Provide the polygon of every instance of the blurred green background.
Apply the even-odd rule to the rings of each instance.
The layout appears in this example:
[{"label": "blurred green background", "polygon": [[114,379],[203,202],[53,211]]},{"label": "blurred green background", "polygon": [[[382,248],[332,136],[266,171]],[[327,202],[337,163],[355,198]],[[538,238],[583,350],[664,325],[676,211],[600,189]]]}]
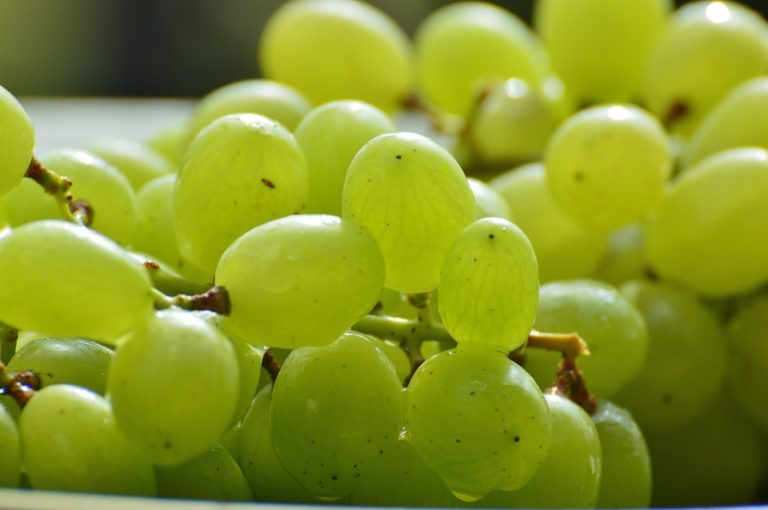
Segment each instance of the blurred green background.
[{"label": "blurred green background", "polygon": [[[259,71],[255,50],[260,32],[267,19],[285,0],[0,0],[0,83],[17,95],[76,96],[200,96],[227,82],[257,76]],[[410,34],[429,12],[448,1],[442,0],[369,0],[394,17]],[[510,9],[529,21],[533,0],[494,1]],[[768,0],[747,0],[740,2],[767,13]]]}]

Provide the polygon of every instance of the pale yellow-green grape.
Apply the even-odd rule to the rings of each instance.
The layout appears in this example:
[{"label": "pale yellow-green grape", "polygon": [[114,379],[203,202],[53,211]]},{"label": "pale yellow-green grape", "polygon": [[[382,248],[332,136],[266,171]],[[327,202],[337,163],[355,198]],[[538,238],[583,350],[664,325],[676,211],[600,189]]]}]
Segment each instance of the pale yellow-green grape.
[{"label": "pale yellow-green grape", "polygon": [[[102,159],[82,150],[58,149],[47,153],[38,159],[43,166],[59,175],[68,177],[73,183],[69,193],[77,199],[86,201],[94,212],[91,227],[122,245],[130,244],[135,233],[138,215],[137,211],[136,196],[127,179],[117,170]],[[39,185],[29,179],[24,179],[21,183],[9,192],[4,199],[4,208],[9,224],[14,227],[23,224],[43,219],[57,219],[61,218],[55,199],[45,193]]]},{"label": "pale yellow-green grape", "polygon": [[157,492],[159,497],[179,499],[194,499],[214,501],[249,501],[253,499],[253,495],[247,482],[236,462],[230,454],[222,446],[218,445],[209,450],[177,466],[157,466],[155,470],[157,481]]},{"label": "pale yellow-green grape", "polygon": [[544,397],[530,376],[503,353],[464,347],[434,355],[417,369],[407,389],[405,437],[415,448],[422,460],[441,477],[456,497],[467,502],[476,501],[495,489],[516,490],[528,483],[545,460],[551,444],[552,420]]},{"label": "pale yellow-green grape", "polygon": [[273,446],[272,433],[269,425],[271,412],[272,392],[272,384],[261,389],[254,399],[242,422],[237,458],[242,471],[249,484],[254,495],[260,501],[269,502],[316,503],[317,501],[299,482],[286,471],[276,454]]},{"label": "pale yellow-green grape", "polygon": [[756,496],[764,477],[766,462],[760,436],[736,412],[724,397],[707,407],[707,412],[696,421],[680,429],[667,432],[647,432],[646,437],[652,462],[653,492],[651,503],[653,507],[685,506],[690,507],[746,505],[756,501]]},{"label": "pale yellow-green grape", "polygon": [[355,322],[371,310],[382,292],[384,280],[384,264],[381,253],[373,238],[361,227],[351,222],[330,215],[296,215],[275,220],[253,229],[233,243],[222,256],[216,271],[216,285],[224,286],[228,290],[231,302],[231,311],[223,325],[251,344],[288,348],[310,345],[324,345],[332,342]]},{"label": "pale yellow-green grape", "polygon": [[477,209],[477,219],[488,217],[502,218],[509,220],[513,219],[509,205],[504,197],[497,191],[485,182],[469,177],[468,182],[471,190],[474,196]]},{"label": "pale yellow-green grape", "polygon": [[342,190],[349,165],[353,158],[360,148],[373,138],[379,135],[396,131],[393,121],[378,108],[363,102],[346,100],[327,103],[313,110],[304,117],[295,131],[295,136],[305,155],[309,172],[310,186],[306,212],[341,215]]},{"label": "pale yellow-green grape", "polygon": [[411,363],[404,349],[399,344],[389,340],[384,340],[368,335],[364,335],[370,340],[380,349],[391,362],[395,368],[399,381],[404,381],[409,375],[411,371]]},{"label": "pale yellow-green grape", "polygon": [[638,425],[628,411],[606,400],[599,400],[597,410],[592,416],[601,444],[603,467],[597,504],[597,508],[646,508],[651,504],[651,470],[650,459],[645,439]]},{"label": "pale yellow-green grape", "polygon": [[636,280],[622,286],[621,291],[641,312],[648,329],[648,356],[638,376],[614,396],[616,402],[628,409],[645,431],[655,429],[670,429],[681,426],[693,420],[712,405],[712,400],[721,390],[726,372],[727,356],[725,341],[720,325],[713,313],[704,306],[693,293],[666,283],[658,283]]},{"label": "pale yellow-green grape", "polygon": [[[614,287],[593,280],[575,280],[563,282],[553,282],[541,287],[538,311],[535,326],[537,330],[562,333],[577,333],[586,341],[591,355],[579,356],[578,363],[590,391],[601,397],[609,397],[638,376],[644,364],[648,347],[648,332],[640,311]],[[562,359],[560,353],[538,349],[527,349],[524,366],[534,377],[542,388],[551,386],[555,381],[558,364]]]},{"label": "pale yellow-green grape", "polygon": [[546,182],[559,208],[587,227],[602,230],[610,230],[641,219],[660,199],[672,167],[668,137],[659,122],[648,113],[636,107],[627,105],[606,105],[586,109],[572,116],[559,127],[550,140],[545,154]]},{"label": "pale yellow-green grape", "polygon": [[220,256],[233,241],[252,228],[273,219],[300,212],[305,207],[309,182],[305,159],[293,135],[277,122],[256,114],[240,114],[221,117],[200,132],[190,146],[185,159],[185,164],[178,177],[174,202],[176,226],[180,250],[183,256],[209,273],[213,274]]},{"label": "pale yellow-green grape", "polygon": [[683,163],[688,167],[715,153],[732,148],[754,146],[768,149],[768,128],[762,120],[768,116],[768,77],[760,77],[748,81],[730,90],[726,96],[710,109],[694,133],[683,154]]},{"label": "pale yellow-green grape", "polygon": [[252,79],[227,84],[211,92],[200,101],[195,110],[189,124],[188,141],[213,121],[226,115],[249,113],[258,114],[278,122],[287,129],[293,131],[306,113],[310,111],[312,107],[310,103],[303,95],[293,88],[285,84],[268,80]]},{"label": "pale yellow-green grape", "polygon": [[34,129],[31,120],[21,105],[12,94],[0,85],[0,153],[2,157],[0,161],[0,196],[4,195],[21,181],[32,159],[35,137]]},{"label": "pale yellow-green grape", "polygon": [[138,192],[145,183],[164,174],[173,173],[176,169],[173,164],[150,148],[147,144],[126,138],[101,138],[90,143],[87,150],[102,158],[118,170],[127,178],[134,190]]},{"label": "pale yellow-green grape", "polygon": [[539,83],[546,70],[541,47],[536,37],[523,21],[507,10],[482,2],[459,2],[441,8],[430,14],[417,30],[415,37],[416,59],[416,71],[419,91],[430,105],[444,112],[464,116],[468,115],[484,88],[493,82],[513,77],[520,78],[531,83]]},{"label": "pale yellow-green grape", "polygon": [[487,94],[482,97],[475,108],[467,119],[467,141],[477,159],[483,163],[495,165],[513,164],[540,158],[552,133],[566,116],[565,112],[559,111],[556,98],[548,97],[546,88],[530,84],[524,80],[513,78],[490,86]]},{"label": "pale yellow-green grape", "polygon": [[347,496],[353,491],[358,479],[366,476],[397,441],[403,426],[403,392],[394,367],[387,357],[367,337],[348,331],[330,345],[319,347],[303,347],[292,351],[280,370],[273,390],[270,425],[275,450],[285,469],[313,495],[323,500],[335,500]]},{"label": "pale yellow-green grape", "polygon": [[117,424],[123,434],[157,465],[177,465],[198,455],[215,446],[231,424],[240,389],[238,362],[233,348],[225,336],[204,320],[184,311],[161,311],[142,326],[134,330],[120,343],[111,365],[108,380],[108,394],[111,400]]},{"label": "pale yellow-green grape", "polygon": [[768,150],[744,148],[721,152],[708,158],[692,168],[673,184],[650,219],[647,230],[646,245],[649,264],[663,277],[677,281],[704,295],[715,297],[734,295],[754,289],[768,280],[768,231],[765,220],[768,216]]},{"label": "pale yellow-green grape", "polygon": [[412,59],[409,38],[394,21],[376,8],[355,0],[299,0],[285,4],[273,14],[262,33],[259,46],[260,65],[265,76],[296,88],[317,104],[340,99],[356,99],[366,101],[386,111],[393,111],[412,91]]},{"label": "pale yellow-green grape", "polygon": [[644,73],[651,53],[665,26],[672,4],[671,0],[632,0],[628,2],[612,0],[541,0],[535,3],[534,23],[550,56],[554,70],[562,78],[570,92],[581,103],[591,104],[612,101],[630,101],[639,97],[642,89]]},{"label": "pale yellow-green grape", "polygon": [[385,288],[382,293],[379,300],[381,307],[380,313],[383,315],[392,316],[407,319],[416,319],[418,316],[418,309],[408,302],[407,294],[389,289]]},{"label": "pale yellow-green grape", "polygon": [[759,14],[736,2],[700,1],[683,6],[672,15],[664,32],[653,50],[646,69],[644,92],[645,101],[651,111],[673,131],[689,136],[710,108],[733,87],[743,81],[765,74],[768,63],[768,26]]},{"label": "pale yellow-green grape", "polygon": [[18,487],[21,479],[21,449],[18,429],[16,423],[4,406],[0,405],[0,451],[2,451],[0,458],[0,487],[11,488]]},{"label": "pale yellow-green grape", "polygon": [[537,257],[540,281],[544,282],[581,277],[587,277],[593,273],[604,251],[607,240],[607,234],[590,230],[582,226],[562,211],[556,205],[546,184],[544,166],[540,163],[533,163],[503,173],[490,182],[490,186],[505,198],[510,208],[516,225],[520,227],[531,242]]},{"label": "pale yellow-green grape", "polygon": [[181,168],[183,157],[189,141],[189,133],[188,123],[185,118],[183,121],[178,121],[156,132],[146,143],[151,149],[169,161],[176,170]]},{"label": "pale yellow-green grape", "polygon": [[617,286],[629,280],[642,277],[646,269],[645,240],[645,225],[641,223],[633,223],[611,233],[605,250],[592,277],[605,282]]},{"label": "pale yellow-green grape", "polygon": [[601,481],[602,467],[601,445],[596,428],[589,416],[583,409],[566,397],[555,394],[545,394],[552,420],[552,442],[550,450],[541,467],[526,485],[515,491],[496,491],[479,501],[477,505],[487,508],[595,508]]},{"label": "pale yellow-green grape", "polygon": [[4,282],[0,289],[0,321],[20,329],[43,331],[55,336],[91,338],[110,343],[147,320],[151,313],[153,301],[149,276],[123,249],[105,237],[87,228],[57,220],[45,220],[24,225],[13,230],[10,234],[0,237],[0,278]]},{"label": "pale yellow-green grape", "polygon": [[38,391],[29,401],[20,416],[19,425],[22,447],[22,458],[26,474],[33,489],[153,496],[156,492],[155,478],[151,462],[121,434],[116,425],[109,401],[102,397],[85,389],[69,385],[54,385]]},{"label": "pale yellow-green grape", "polygon": [[454,239],[476,216],[475,200],[462,169],[447,151],[426,137],[411,133],[397,133],[378,136],[367,143],[354,158],[348,171],[344,187],[342,207],[343,217],[363,226],[373,235],[382,251],[386,265],[386,286],[395,290],[412,293],[430,291],[437,286],[445,255]]},{"label": "pale yellow-green grape", "polygon": [[439,295],[438,309],[446,329],[460,346],[468,346],[510,353],[525,343],[536,319],[539,283],[536,257],[530,242],[520,229],[511,222],[498,218],[485,218],[476,221],[467,227],[454,242],[447,254],[438,289]]}]

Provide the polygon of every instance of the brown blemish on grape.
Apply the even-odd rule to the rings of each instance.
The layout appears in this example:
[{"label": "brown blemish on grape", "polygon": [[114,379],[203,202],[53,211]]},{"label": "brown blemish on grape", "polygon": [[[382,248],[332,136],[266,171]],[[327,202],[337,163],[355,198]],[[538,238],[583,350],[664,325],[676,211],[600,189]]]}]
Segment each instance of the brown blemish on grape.
[{"label": "brown blemish on grape", "polygon": [[143,264],[146,268],[151,269],[159,269],[160,265],[156,262],[154,261],[148,260],[143,263]]},{"label": "brown blemish on grape", "polygon": [[396,157],[396,159],[400,160],[402,159],[402,155],[398,154],[394,157]]},{"label": "brown blemish on grape", "polygon": [[265,178],[261,178],[261,182],[267,187],[271,189],[273,189],[276,187],[274,183],[270,180]]},{"label": "brown blemish on grape", "polygon": [[671,104],[663,118],[663,123],[666,128],[672,126],[689,115],[691,109],[690,105],[686,100],[678,99]]}]

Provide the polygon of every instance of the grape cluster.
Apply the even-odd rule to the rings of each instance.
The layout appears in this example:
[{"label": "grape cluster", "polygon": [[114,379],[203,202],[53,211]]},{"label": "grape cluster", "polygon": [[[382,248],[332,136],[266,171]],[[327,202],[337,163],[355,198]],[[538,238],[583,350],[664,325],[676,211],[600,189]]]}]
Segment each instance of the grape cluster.
[{"label": "grape cluster", "polygon": [[265,77],[226,85],[201,100],[190,119],[146,143],[108,138],[34,157],[34,127],[18,101],[0,86],[0,203],[6,228],[0,238],[0,486],[175,498],[440,507],[630,507],[754,503],[768,474],[768,383],[768,26],[759,15],[735,3],[703,0],[674,11],[667,0],[537,0],[534,32],[513,14],[490,4],[465,0],[431,13],[411,40],[387,15],[358,0],[292,0],[279,8],[263,32],[259,51]]}]

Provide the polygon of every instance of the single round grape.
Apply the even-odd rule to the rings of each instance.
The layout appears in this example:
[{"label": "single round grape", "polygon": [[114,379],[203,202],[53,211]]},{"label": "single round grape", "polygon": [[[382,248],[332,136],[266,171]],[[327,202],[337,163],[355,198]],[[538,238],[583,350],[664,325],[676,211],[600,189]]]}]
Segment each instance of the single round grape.
[{"label": "single round grape", "polygon": [[13,230],[10,234],[0,237],[0,280],[4,281],[0,288],[0,320],[21,329],[44,331],[51,335],[63,337],[80,337],[112,342],[147,319],[151,313],[153,301],[149,276],[129,255],[113,242],[92,230],[59,220],[45,220],[24,225]]},{"label": "single round grape", "polygon": [[143,326],[134,330],[120,343],[111,365],[108,380],[108,394],[112,402],[116,422],[123,434],[157,465],[178,465],[213,447],[231,424],[238,397],[239,383],[238,363],[232,345],[215,327],[187,312],[169,310],[158,313]]},{"label": "single round grape", "polygon": [[622,226],[642,218],[660,199],[672,167],[669,143],[664,129],[654,117],[637,107],[626,105],[603,105],[584,110],[567,119],[551,137],[545,154],[546,180],[553,197],[562,210],[589,228],[607,230]]},{"label": "single round grape", "polygon": [[593,275],[597,279],[616,286],[633,279],[640,278],[645,274],[647,264],[645,250],[645,223],[633,223],[611,233],[604,253]]},{"label": "single round grape", "polygon": [[312,494],[321,499],[332,500],[350,495],[359,477],[364,477],[398,439],[403,423],[402,387],[393,365],[372,341],[354,332],[348,332],[326,347],[303,347],[292,351],[279,373],[273,391],[270,425],[275,449],[285,469]]},{"label": "single round grape", "polygon": [[672,185],[648,223],[646,246],[649,263],[662,277],[679,282],[706,296],[721,297],[747,292],[768,281],[768,230],[760,219],[768,217],[768,151],[763,149],[741,148],[722,152],[708,158],[689,170]]},{"label": "single round grape", "polygon": [[411,91],[412,79],[410,45],[408,37],[393,20],[374,7],[354,0],[298,0],[284,5],[273,14],[262,33],[259,46],[259,59],[264,76],[294,87],[318,104],[333,100],[354,99],[366,101],[386,111],[393,111]]},{"label": "single round grape", "polygon": [[252,344],[289,348],[305,345],[325,345],[333,341],[354,323],[372,309],[383,289],[384,267],[382,256],[373,238],[360,226],[333,216],[321,215],[300,215],[281,218],[255,228],[238,239],[222,256],[216,272],[216,284],[228,289],[232,309],[224,325]]},{"label": "single round grape", "polygon": [[383,340],[370,335],[364,335],[375,344],[380,351],[388,358],[395,368],[399,381],[403,382],[410,375],[411,369],[411,363],[405,351],[400,344],[390,340]]},{"label": "single round grape", "polygon": [[163,157],[170,162],[173,168],[177,171],[181,166],[182,162],[188,143],[188,123],[186,119],[182,119],[173,123],[156,132],[146,143],[153,151]]},{"label": "single round grape", "polygon": [[504,197],[497,191],[485,182],[469,177],[468,182],[471,190],[474,196],[477,209],[477,219],[489,217],[501,218],[512,221],[512,214],[509,206]]},{"label": "single round grape", "polygon": [[21,105],[11,93],[0,85],[0,152],[3,156],[0,162],[0,196],[4,195],[20,183],[32,160],[35,137],[34,128],[28,115]]},{"label": "single round grape", "polygon": [[2,456],[0,456],[0,487],[10,488],[14,488],[18,487],[20,483],[22,470],[21,459],[21,448],[18,428],[14,419],[4,406],[0,405],[0,451],[2,451]]},{"label": "single round grape", "polygon": [[307,161],[310,181],[310,188],[307,206],[307,212],[341,215],[342,194],[344,182],[350,162],[362,146],[376,136],[396,131],[391,119],[379,109],[364,102],[347,100],[327,103],[309,112],[302,120],[295,132],[296,139],[303,151]]},{"label": "single round grape", "polygon": [[307,196],[309,180],[305,160],[292,134],[273,120],[254,114],[222,116],[200,132],[189,147],[184,166],[177,179],[174,207],[175,221],[181,254],[212,275],[222,253],[237,238],[257,225],[303,210]]},{"label": "single round grape", "polygon": [[474,198],[461,168],[447,151],[426,137],[411,133],[397,133],[378,136],[366,144],[351,162],[344,186],[342,207],[343,217],[361,225],[373,235],[382,251],[386,266],[386,287],[404,292],[425,292],[436,288],[445,256],[452,242],[465,227],[476,218],[476,209]]},{"label": "single round grape", "polygon": [[539,284],[536,257],[530,242],[520,229],[508,221],[498,218],[484,218],[476,221],[468,226],[454,242],[448,252],[440,279],[438,310],[447,330],[460,346],[476,346],[509,353],[525,343],[536,319],[536,310]]},{"label": "single round grape", "polygon": [[28,402],[20,416],[19,428],[23,449],[23,461],[31,486],[36,489],[150,496],[156,494],[155,478],[151,463],[138,449],[122,436],[116,425],[109,402],[104,398],[86,389],[64,384],[49,386],[37,392]]},{"label": "single round grape", "polygon": [[[578,365],[584,375],[588,388],[598,396],[608,397],[638,376],[644,364],[648,347],[648,332],[642,315],[628,299],[612,286],[591,280],[577,280],[564,282],[552,282],[541,287],[538,311],[535,324],[536,330],[549,332],[568,333],[575,332],[585,340],[591,355],[578,357]],[[557,368],[562,357],[559,353],[537,349],[527,349],[524,366],[534,377],[542,388],[550,386],[555,380]]]},{"label": "single round grape", "polygon": [[416,371],[407,389],[405,437],[415,448],[422,460],[441,477],[454,495],[464,501],[474,501],[497,489],[516,490],[528,483],[545,460],[550,448],[552,424],[546,401],[533,380],[525,371],[501,353],[479,349],[459,348],[432,356]]},{"label": "single round grape", "polygon": [[99,156],[125,176],[137,193],[144,184],[157,177],[174,172],[174,168],[170,161],[155,152],[147,144],[126,138],[107,137],[91,142],[88,147],[88,151]]}]

